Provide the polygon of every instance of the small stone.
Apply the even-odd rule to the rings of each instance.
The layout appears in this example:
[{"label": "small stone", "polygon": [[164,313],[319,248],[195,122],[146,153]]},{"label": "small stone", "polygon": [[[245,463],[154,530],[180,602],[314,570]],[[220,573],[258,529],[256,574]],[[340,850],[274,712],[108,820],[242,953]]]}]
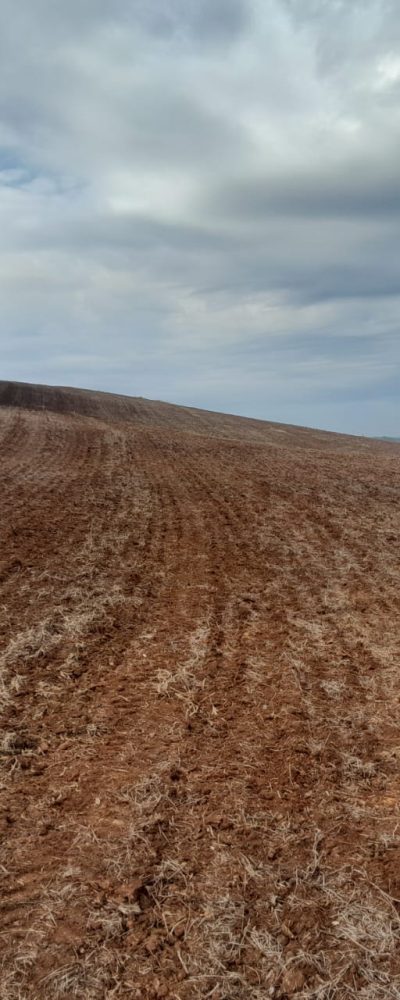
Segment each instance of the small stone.
[{"label": "small stone", "polygon": [[287,946],[289,940],[287,936],[283,933],[278,933],[276,939],[278,943],[281,947],[286,947],[286,944]]}]

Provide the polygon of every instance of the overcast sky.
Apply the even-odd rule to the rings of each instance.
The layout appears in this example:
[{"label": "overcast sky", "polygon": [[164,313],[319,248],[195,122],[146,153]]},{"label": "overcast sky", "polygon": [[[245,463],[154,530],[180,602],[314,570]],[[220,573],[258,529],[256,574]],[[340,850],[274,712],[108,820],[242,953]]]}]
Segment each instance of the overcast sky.
[{"label": "overcast sky", "polygon": [[400,434],[400,24],[398,0],[107,0],[0,0],[0,378],[92,387],[284,421],[365,434]]}]

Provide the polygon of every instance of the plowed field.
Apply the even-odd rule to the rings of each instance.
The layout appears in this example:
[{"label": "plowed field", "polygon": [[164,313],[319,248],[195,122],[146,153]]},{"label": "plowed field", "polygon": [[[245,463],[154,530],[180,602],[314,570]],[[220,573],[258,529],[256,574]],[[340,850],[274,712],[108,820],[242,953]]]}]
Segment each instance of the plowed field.
[{"label": "plowed field", "polygon": [[386,1000],[400,997],[400,446],[276,425],[102,394],[0,383],[0,688],[1,710],[1,1000],[128,997],[142,1000],[263,1000],[296,996],[316,1000]]}]

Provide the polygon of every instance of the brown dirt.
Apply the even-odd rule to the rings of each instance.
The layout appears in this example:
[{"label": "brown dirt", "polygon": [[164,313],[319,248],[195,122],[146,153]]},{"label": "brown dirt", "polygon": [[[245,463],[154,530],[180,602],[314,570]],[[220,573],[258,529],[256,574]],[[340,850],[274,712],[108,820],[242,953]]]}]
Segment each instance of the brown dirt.
[{"label": "brown dirt", "polygon": [[244,1000],[293,997],[320,1000],[400,998],[400,847],[399,600],[400,446],[95,393],[0,383],[0,440],[2,468],[0,487],[0,695],[3,718],[1,741],[1,1000],[61,997]]}]

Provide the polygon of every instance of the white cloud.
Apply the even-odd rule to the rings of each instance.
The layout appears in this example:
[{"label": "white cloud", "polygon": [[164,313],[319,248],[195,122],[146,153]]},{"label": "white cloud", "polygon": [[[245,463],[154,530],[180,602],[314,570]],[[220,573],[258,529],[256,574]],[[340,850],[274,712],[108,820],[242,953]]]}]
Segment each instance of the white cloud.
[{"label": "white cloud", "polygon": [[376,90],[385,90],[392,87],[400,82],[400,55],[393,53],[389,53],[383,57],[379,59],[376,68],[376,79],[374,83]]}]

